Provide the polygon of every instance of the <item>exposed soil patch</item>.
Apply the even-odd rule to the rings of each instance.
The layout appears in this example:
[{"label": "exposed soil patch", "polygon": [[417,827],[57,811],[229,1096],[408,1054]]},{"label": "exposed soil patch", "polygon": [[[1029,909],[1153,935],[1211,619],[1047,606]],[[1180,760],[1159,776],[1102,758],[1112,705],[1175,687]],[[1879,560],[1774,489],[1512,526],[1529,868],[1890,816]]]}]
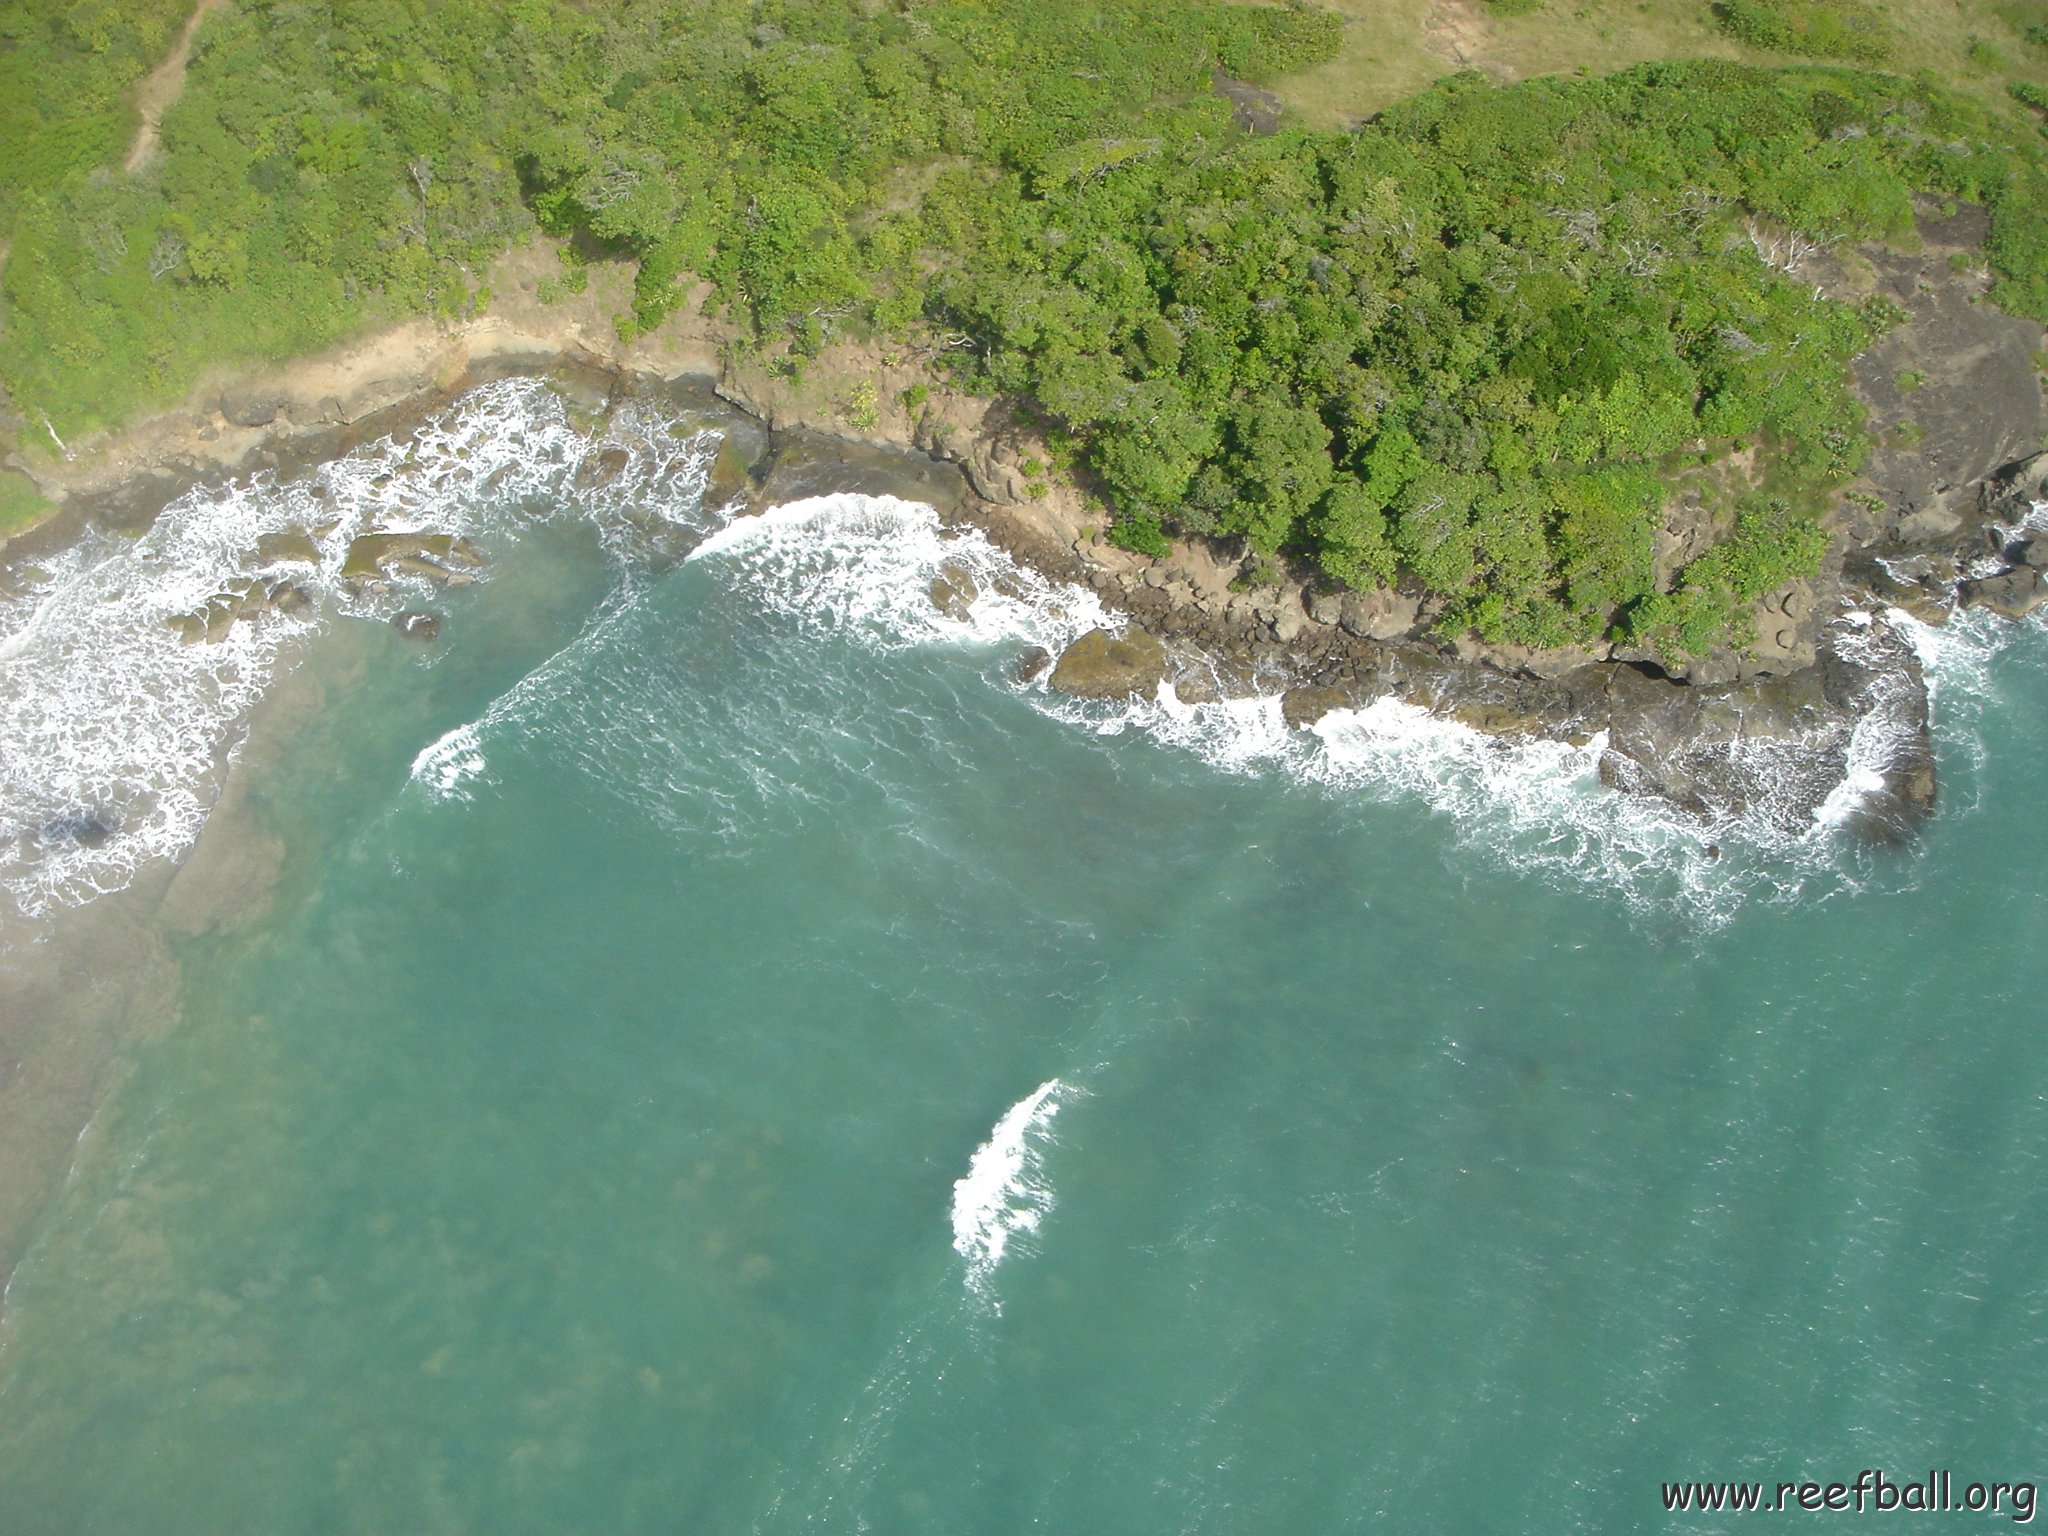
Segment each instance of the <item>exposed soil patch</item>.
[{"label": "exposed soil patch", "polygon": [[1212,69],[1212,87],[1233,103],[1233,120],[1249,132],[1260,135],[1272,134],[1279,128],[1283,111],[1283,103],[1277,94],[1226,75],[1219,69]]},{"label": "exposed soil patch", "polygon": [[1435,0],[1424,18],[1423,27],[1425,48],[1458,68],[1482,67],[1491,32],[1486,18],[1465,0]]}]

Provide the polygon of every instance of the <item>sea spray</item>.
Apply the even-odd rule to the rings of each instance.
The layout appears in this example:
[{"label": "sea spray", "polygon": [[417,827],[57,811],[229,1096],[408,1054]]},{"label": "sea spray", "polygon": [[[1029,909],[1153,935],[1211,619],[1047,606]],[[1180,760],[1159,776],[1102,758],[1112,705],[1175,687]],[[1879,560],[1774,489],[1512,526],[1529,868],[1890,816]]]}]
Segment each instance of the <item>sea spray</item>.
[{"label": "sea spray", "polygon": [[[626,562],[648,523],[698,536],[707,528],[701,497],[718,439],[714,431],[677,431],[657,402],[627,401],[594,433],[575,424],[562,400],[540,380],[507,380],[471,391],[404,440],[383,439],[291,479],[267,472],[187,492],[132,541],[91,533],[0,605],[0,892],[30,917],[119,888],[146,862],[179,857],[199,834],[254,706],[303,641],[340,615],[382,620],[426,594],[418,582],[349,583],[342,574],[351,540],[369,529],[493,539],[536,519],[586,517],[615,558]],[[289,581],[306,601],[268,605],[197,644],[180,631],[223,594]],[[258,545],[265,533],[308,538],[315,558],[263,558]],[[467,778],[466,759],[429,760],[422,771]]]}]

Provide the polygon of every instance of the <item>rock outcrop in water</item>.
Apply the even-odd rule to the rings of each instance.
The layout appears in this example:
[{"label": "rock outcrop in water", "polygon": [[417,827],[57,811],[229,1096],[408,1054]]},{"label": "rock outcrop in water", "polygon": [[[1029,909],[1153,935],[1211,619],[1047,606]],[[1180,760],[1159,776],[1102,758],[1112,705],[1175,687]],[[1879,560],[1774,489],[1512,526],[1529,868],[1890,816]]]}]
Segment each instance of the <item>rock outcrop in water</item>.
[{"label": "rock outcrop in water", "polygon": [[406,610],[392,616],[391,624],[404,639],[424,644],[432,642],[438,638],[442,621],[440,615],[427,610]]},{"label": "rock outcrop in water", "polygon": [[175,615],[167,622],[186,644],[218,643],[227,637],[237,623],[255,623],[271,613],[293,616],[304,613],[312,604],[311,594],[295,580],[248,578],[214,595],[204,605],[192,611]]},{"label": "rock outcrop in water", "polygon": [[973,604],[979,595],[974,578],[965,565],[957,562],[949,562],[940,568],[929,585],[928,594],[935,608],[945,617],[964,622],[970,615]]},{"label": "rock outcrop in water", "polygon": [[1099,628],[1088,631],[1065,648],[1051,672],[1050,687],[1078,698],[1121,700],[1151,696],[1168,676],[1168,655],[1162,641],[1144,629],[1133,624],[1120,635]]},{"label": "rock outcrop in water", "polygon": [[342,582],[358,589],[371,587],[399,577],[417,577],[443,587],[469,584],[487,560],[473,542],[459,535],[401,532],[372,532],[359,534],[351,543],[341,569]]}]

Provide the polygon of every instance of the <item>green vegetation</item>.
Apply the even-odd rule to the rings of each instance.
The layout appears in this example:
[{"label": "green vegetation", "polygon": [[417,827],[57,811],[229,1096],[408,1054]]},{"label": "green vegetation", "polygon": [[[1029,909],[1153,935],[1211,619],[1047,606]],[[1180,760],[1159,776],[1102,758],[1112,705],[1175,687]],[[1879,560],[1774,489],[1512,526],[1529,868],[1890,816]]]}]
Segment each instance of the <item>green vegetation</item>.
[{"label": "green vegetation", "polygon": [[[1682,590],[1745,593],[1759,571],[1781,580],[1812,569],[1822,493],[1848,479],[1866,449],[1844,367],[1893,316],[1827,301],[1778,270],[1806,241],[1907,234],[1916,191],[1991,203],[2000,301],[2048,314],[2048,251],[2038,159],[1997,145],[2005,130],[1974,105],[1895,80],[1833,71],[1765,71],[1710,63],[1642,68],[1602,82],[1537,81],[1505,92],[1474,76],[1450,81],[1349,137],[1295,135],[1218,145],[1192,131],[1085,178],[948,175],[928,200],[926,247],[950,253],[932,285],[937,313],[977,342],[958,365],[973,386],[1030,395],[1081,439],[1129,546],[1156,552],[1172,530],[1243,535],[1258,553],[1309,555],[1336,581],[1370,586],[1405,570],[1452,599],[1446,627],[1532,644],[1673,629],[1671,603],[1657,601],[1652,553],[1667,478],[1739,439],[1759,439],[1772,512],[1735,518],[1741,550],[1684,577]],[[1687,613],[1688,645],[1712,629]]]},{"label": "green vegetation", "polygon": [[859,431],[871,431],[877,426],[879,418],[876,386],[872,379],[861,379],[852,386],[844,406],[845,421]]},{"label": "green vegetation", "polygon": [[33,483],[25,477],[9,471],[0,471],[0,538],[38,521],[52,509],[37,491]]},{"label": "green vegetation", "polygon": [[1972,64],[1981,69],[1991,72],[2002,72],[2013,68],[2012,62],[2006,54],[1995,45],[1984,39],[1974,39],[1968,45],[1967,54]]},{"label": "green vegetation", "polygon": [[[1897,314],[1824,300],[1800,262],[1827,241],[1908,236],[1915,195],[1989,205],[1995,301],[2048,318],[2048,163],[2017,110],[1891,77],[1830,68],[1766,69],[1713,60],[1502,88],[1474,72],[1450,78],[1353,133],[1244,134],[1211,74],[1283,84],[1339,52],[1338,23],[1315,9],[1129,0],[613,0],[243,2],[208,19],[155,160],[132,176],[111,168],[134,121],[113,106],[178,19],[132,5],[97,54],[77,29],[90,6],[27,0],[0,73],[7,101],[42,99],[17,54],[67,49],[102,82],[84,129],[39,128],[14,150],[0,373],[18,406],[67,432],[116,422],[220,358],[292,354],[388,314],[472,312],[490,259],[537,227],[568,242],[543,300],[583,291],[589,262],[629,262],[636,278],[625,334],[660,324],[701,277],[762,353],[793,370],[841,334],[907,335],[973,389],[1031,401],[1069,467],[1114,510],[1116,539],[1155,552],[1173,532],[1242,537],[1264,573],[1291,559],[1359,587],[1410,576],[1449,599],[1444,627],[1534,645],[1620,633],[1690,650],[1740,631],[1739,607],[1819,559],[1818,515],[1867,450],[1845,366]],[[1756,45],[1871,58],[1881,13],[1841,0],[1731,0],[1721,22]],[[1654,536],[1675,481],[1699,488],[1724,539],[1660,588]],[[842,397],[847,418],[866,430],[880,415],[872,384]],[[1720,462],[1754,443],[1741,475]]]},{"label": "green vegetation", "polygon": [[0,229],[4,229],[25,195],[59,187],[69,176],[118,163],[137,127],[136,84],[169,50],[190,8],[186,0],[13,0],[0,11],[0,103],[5,103],[5,131],[0,133]]},{"label": "green vegetation", "polygon": [[[1316,13],[1222,5],[1159,6],[1144,0],[942,0],[897,13],[857,0],[623,0],[619,3],[345,0],[316,6],[251,0],[216,12],[199,32],[183,93],[164,119],[161,158],[132,177],[110,168],[135,119],[103,112],[56,147],[57,129],[7,186],[14,208],[0,374],[18,402],[47,410],[62,432],[108,424],[186,385],[220,357],[286,355],[316,347],[377,316],[405,311],[458,315],[474,306],[483,265],[536,224],[639,266],[631,328],[656,324],[686,293],[685,273],[710,275],[727,301],[818,338],[876,295],[872,275],[904,264],[903,225],[872,225],[896,167],[945,157],[1015,167],[1086,155],[1103,127],[1136,119],[1134,104],[1208,93],[1211,67],[1264,79],[1328,52],[1333,24]],[[116,102],[172,28],[130,26],[98,54],[82,53],[75,19],[119,6],[31,0],[10,25],[36,40],[5,53],[8,122],[32,113],[48,94],[33,53],[97,68],[93,101]],[[914,317],[917,295],[903,288],[889,317]]]},{"label": "green vegetation", "polygon": [[1714,0],[1714,13],[1726,32],[1753,47],[1820,58],[1840,58],[1866,62],[1884,62],[1892,57],[1895,44],[1881,7],[1858,0]]},{"label": "green vegetation", "polygon": [[1819,525],[1780,498],[1761,491],[1741,499],[1735,533],[1686,566],[1673,592],[1652,594],[1642,599],[1630,615],[1637,636],[1661,647],[1698,654],[1724,639],[1747,642],[1747,605],[1794,578],[1812,574],[1825,552],[1828,538]]}]

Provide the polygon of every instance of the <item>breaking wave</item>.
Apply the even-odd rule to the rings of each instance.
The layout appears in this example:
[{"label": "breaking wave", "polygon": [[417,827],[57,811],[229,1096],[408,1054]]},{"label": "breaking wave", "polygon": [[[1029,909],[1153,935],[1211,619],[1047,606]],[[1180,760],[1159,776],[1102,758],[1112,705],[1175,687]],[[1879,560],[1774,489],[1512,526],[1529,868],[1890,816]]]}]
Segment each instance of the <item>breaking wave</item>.
[{"label": "breaking wave", "polygon": [[[744,518],[702,505],[718,432],[678,426],[662,401],[626,401],[593,430],[543,381],[509,380],[473,391],[402,440],[386,439],[293,478],[264,474],[181,496],[136,540],[93,534],[0,601],[0,891],[31,915],[122,886],[144,862],[181,855],[199,833],[255,703],[305,640],[343,615],[383,620],[428,590],[401,580],[366,589],[343,578],[351,540],[367,531],[454,535],[498,545],[537,520],[587,519],[626,569],[651,539],[669,539],[795,633],[829,633],[875,651],[934,645],[1057,651],[1086,630],[1119,623],[1088,590],[1045,578],[921,503],[852,493],[811,497]],[[1906,712],[1879,706],[1828,751],[1743,745],[1739,776],[1767,787],[1801,751],[1836,776],[1817,817],[1789,813],[1762,793],[1743,812],[1703,817],[1600,786],[1601,743],[1503,742],[1391,698],[1327,715],[1311,732],[1290,731],[1273,696],[1193,703],[1172,691],[1128,704],[1085,703],[1051,693],[1041,681],[1015,685],[1034,708],[1104,739],[1137,733],[1228,773],[1270,775],[1348,803],[1418,803],[1444,819],[1460,843],[1511,867],[1612,892],[1629,905],[1713,928],[1751,899],[1781,901],[1859,887],[1870,867],[1843,829],[1876,787]],[[491,733],[566,693],[585,733],[577,757],[593,775],[655,771],[621,766],[619,748],[644,737],[646,699],[613,718],[617,688],[592,688],[578,657],[610,637],[635,606],[630,579],[577,640],[477,719],[430,744],[413,762],[412,783],[433,799],[460,801],[488,782]],[[1943,748],[1973,752],[1966,716],[1990,691],[1991,660],[2013,631],[1977,612],[1936,630],[1896,613],[1847,616],[1836,628],[1844,650],[1906,636],[1940,700]],[[189,644],[195,614],[259,586],[263,600]],[[655,807],[678,791],[665,769],[641,788]],[[763,744],[761,774],[774,777],[775,748]]]},{"label": "breaking wave", "polygon": [[[1165,685],[1157,698],[1116,705],[1067,699],[1038,683],[1019,685],[1034,708],[1103,738],[1138,734],[1230,773],[1271,775],[1350,804],[1419,803],[1446,820],[1460,844],[1509,867],[1613,894],[1638,913],[1673,915],[1692,928],[1717,928],[1749,901],[1784,902],[1862,888],[1877,866],[1847,829],[1910,730],[1911,699],[1881,695],[1911,685],[1900,676],[1877,683],[1878,697],[1854,730],[1826,740],[1737,743],[1726,768],[1748,787],[1741,810],[1696,814],[1650,796],[1612,792],[1599,781],[1603,737],[1581,745],[1495,738],[1392,697],[1327,715],[1309,732],[1289,729],[1276,696],[1192,703]],[[929,506],[846,493],[812,498],[727,524],[690,554],[691,561],[719,561],[752,602],[800,627],[831,631],[882,651],[923,644],[1060,648],[1091,627],[1118,624],[1091,593],[1023,570],[974,529],[947,529]],[[1898,613],[1846,615],[1836,626],[1835,643],[1848,657],[1906,640],[1925,660],[1938,690],[1978,667],[1975,615],[1936,633]],[[948,581],[951,612],[941,611],[933,587]],[[1794,783],[1794,775],[1825,775],[1818,787]]]},{"label": "breaking wave", "polygon": [[472,723],[450,730],[419,753],[411,766],[410,779],[423,787],[433,799],[468,801],[472,797],[466,786],[485,778],[487,767],[478,726]]},{"label": "breaking wave", "polygon": [[[891,497],[847,493],[807,498],[729,522],[689,553],[688,562],[725,559],[762,605],[797,624],[852,634],[879,650],[933,642],[1034,643],[1053,649],[1112,620],[1093,593],[1048,579],[1016,562],[974,529],[946,530],[932,507]],[[943,578],[955,582],[956,599],[945,612],[933,599],[932,584]]]},{"label": "breaking wave", "polygon": [[[256,704],[306,639],[344,615],[383,620],[432,589],[406,576],[368,586],[343,576],[351,540],[365,531],[457,535],[490,544],[539,519],[589,517],[607,548],[624,557],[650,530],[697,519],[717,433],[677,429],[655,401],[622,403],[596,432],[576,424],[566,403],[543,382],[524,378],[473,390],[404,439],[385,439],[289,478],[266,472],[188,491],[133,540],[94,532],[0,600],[0,892],[29,917],[122,887],[143,864],[180,856],[199,835]],[[474,749],[444,738],[415,767],[453,794],[481,768]]]},{"label": "breaking wave", "polygon": [[1053,1205],[1053,1192],[1044,1172],[1043,1155],[1051,1140],[1050,1127],[1064,1100],[1075,1091],[1055,1078],[1009,1108],[973,1156],[967,1173],[954,1184],[951,1214],[954,1250],[965,1260],[965,1283],[970,1292],[990,1300],[989,1283],[1013,1240],[1035,1234]]}]

